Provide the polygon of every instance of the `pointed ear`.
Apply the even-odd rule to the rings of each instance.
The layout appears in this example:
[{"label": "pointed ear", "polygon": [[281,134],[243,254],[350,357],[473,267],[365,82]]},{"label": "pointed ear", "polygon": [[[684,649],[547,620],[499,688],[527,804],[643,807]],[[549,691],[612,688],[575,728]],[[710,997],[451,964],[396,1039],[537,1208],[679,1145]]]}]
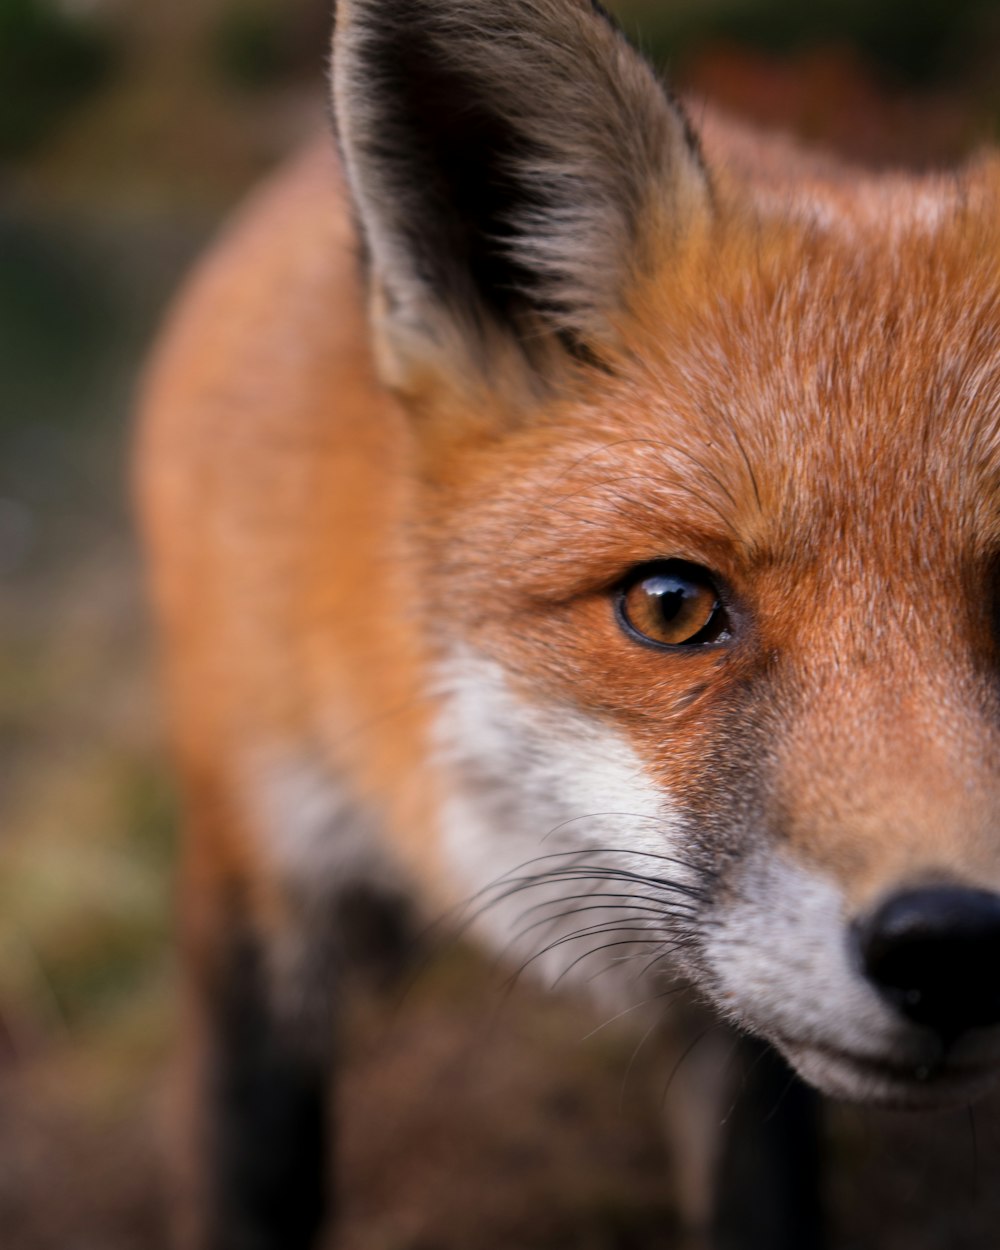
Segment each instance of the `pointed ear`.
[{"label": "pointed ear", "polygon": [[599,358],[633,286],[710,210],[710,189],[695,140],[678,105],[595,0],[339,0],[334,41],[333,86],[339,137],[369,257],[374,331],[385,380],[403,390],[429,368],[496,378],[497,353],[518,361],[536,383],[558,366],[558,357]]}]

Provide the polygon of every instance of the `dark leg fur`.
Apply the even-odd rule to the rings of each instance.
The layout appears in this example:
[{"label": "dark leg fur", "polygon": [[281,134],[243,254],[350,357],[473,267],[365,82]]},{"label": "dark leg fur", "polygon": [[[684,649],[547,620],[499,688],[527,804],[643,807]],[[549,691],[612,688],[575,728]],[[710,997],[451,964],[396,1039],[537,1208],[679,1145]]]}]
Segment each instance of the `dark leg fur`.
[{"label": "dark leg fur", "polygon": [[711,1250],[822,1250],[826,1243],[820,1188],[821,1180],[820,1097],[798,1079],[772,1047],[746,1036],[739,1040],[739,1062],[734,1065],[737,1084],[733,1109],[726,1123],[717,1174],[717,1198],[710,1239]]},{"label": "dark leg fur", "polygon": [[275,935],[259,921],[250,902],[260,891],[212,868],[212,861],[196,860],[198,846],[193,844],[186,879],[185,938],[188,1019],[181,1142],[175,1156],[179,1192],[175,1207],[178,1250],[312,1250],[330,1216],[331,1115],[336,1002],[360,977],[385,984],[413,946],[409,913],[401,895],[357,881],[339,886],[330,896],[291,891],[283,900],[284,919]]},{"label": "dark leg fur", "polygon": [[205,1074],[210,1185],[206,1195],[210,1230],[205,1250],[306,1250],[314,1245],[327,1213],[327,1169],[329,1149],[330,1064],[313,1038],[303,1038],[295,1021],[283,1020],[272,1002],[263,952],[258,940],[245,928],[235,930],[225,958],[216,999],[210,1005],[214,1045]]}]

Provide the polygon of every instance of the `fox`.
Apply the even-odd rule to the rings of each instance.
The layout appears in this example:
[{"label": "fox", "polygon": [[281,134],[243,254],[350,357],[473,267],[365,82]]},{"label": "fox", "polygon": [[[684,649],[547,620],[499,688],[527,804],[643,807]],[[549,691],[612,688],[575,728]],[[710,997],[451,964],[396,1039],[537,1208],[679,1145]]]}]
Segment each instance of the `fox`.
[{"label": "fox", "polygon": [[[346,987],[342,960],[358,915],[406,949],[413,915],[457,917],[489,949],[649,1020],[670,1019],[670,986],[688,987],[691,1010],[732,1031],[790,1096],[780,1111],[800,1135],[781,1146],[771,1118],[746,1116],[754,1194],[740,1196],[725,1136],[693,1133],[676,1151],[694,1245],[809,1248],[824,1240],[813,1147],[818,1096],[913,1110],[969,1103],[995,1084],[1000,1067],[1000,220],[1000,161],[988,152],[942,174],[862,169],[703,109],[691,113],[595,0],[337,0],[331,54],[332,129],[270,178],[222,233],[172,313],[145,382],[135,474],[184,812],[179,891],[184,988],[175,1244],[185,1250],[307,1250],[330,1224],[332,1039]],[[718,1123],[721,1069],[691,1088]],[[615,956],[595,979],[594,953]]]}]

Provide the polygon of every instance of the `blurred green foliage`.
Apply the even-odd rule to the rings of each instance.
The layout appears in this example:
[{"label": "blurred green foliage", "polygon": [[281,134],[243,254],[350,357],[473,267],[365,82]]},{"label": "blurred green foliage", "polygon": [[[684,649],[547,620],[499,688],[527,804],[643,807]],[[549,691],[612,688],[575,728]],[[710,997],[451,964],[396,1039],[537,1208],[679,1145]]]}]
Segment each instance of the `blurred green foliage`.
[{"label": "blurred green foliage", "polygon": [[77,103],[106,81],[114,64],[113,44],[106,29],[89,19],[71,14],[47,0],[2,0],[0,7],[0,75],[5,101],[0,111],[0,157],[22,155],[38,146]]},{"label": "blurred green foliage", "polygon": [[324,0],[322,6],[312,0],[278,3],[273,0],[227,0],[210,33],[210,51],[213,62],[225,81],[239,88],[254,90],[297,78],[321,77],[327,48],[332,6]]},{"label": "blurred green foliage", "polygon": [[0,439],[9,427],[41,418],[71,423],[84,411],[78,396],[92,384],[114,325],[106,277],[95,258],[64,233],[56,235],[43,224],[0,213]]},{"label": "blurred green foliage", "polygon": [[767,52],[785,54],[830,43],[851,46],[889,78],[921,86],[958,75],[988,47],[995,52],[1000,42],[1000,10],[993,0],[809,0],[672,0],[618,0],[613,6],[651,55],[676,63],[704,43],[722,40]]},{"label": "blurred green foliage", "polygon": [[281,12],[273,6],[261,4],[233,3],[223,12],[213,33],[212,48],[215,62],[225,79],[240,87],[255,88],[268,85],[283,75],[287,69],[283,54],[283,25]]}]

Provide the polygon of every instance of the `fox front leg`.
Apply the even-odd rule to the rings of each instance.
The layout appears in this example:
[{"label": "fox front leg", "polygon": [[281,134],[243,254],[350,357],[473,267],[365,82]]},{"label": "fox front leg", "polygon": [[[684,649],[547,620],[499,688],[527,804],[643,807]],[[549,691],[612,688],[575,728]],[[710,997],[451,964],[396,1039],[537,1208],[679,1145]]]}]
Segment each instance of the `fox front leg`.
[{"label": "fox front leg", "polygon": [[[329,1215],[334,986],[322,944],[286,928],[279,932],[261,916],[251,885],[229,870],[224,873],[189,864],[185,882],[184,963],[186,1021],[182,1046],[181,1114],[173,1150],[177,1188],[174,1206],[174,1243],[178,1250],[312,1250]],[[311,967],[297,952],[310,950]]]},{"label": "fox front leg", "polygon": [[715,1198],[710,1227],[711,1250],[824,1250],[827,1243],[821,1194],[822,1165],[821,1098],[815,1090],[801,1081],[771,1046],[741,1034],[736,1042],[738,1062],[735,1069],[732,1109],[724,1127],[716,1168]]},{"label": "fox front leg", "polygon": [[826,1242],[822,1196],[821,1097],[799,1080],[771,1046],[743,1034],[698,1020],[687,1024],[671,1041],[669,1061],[675,1066],[666,1101],[668,1135],[672,1148],[678,1207],[691,1250],[824,1250]]}]

